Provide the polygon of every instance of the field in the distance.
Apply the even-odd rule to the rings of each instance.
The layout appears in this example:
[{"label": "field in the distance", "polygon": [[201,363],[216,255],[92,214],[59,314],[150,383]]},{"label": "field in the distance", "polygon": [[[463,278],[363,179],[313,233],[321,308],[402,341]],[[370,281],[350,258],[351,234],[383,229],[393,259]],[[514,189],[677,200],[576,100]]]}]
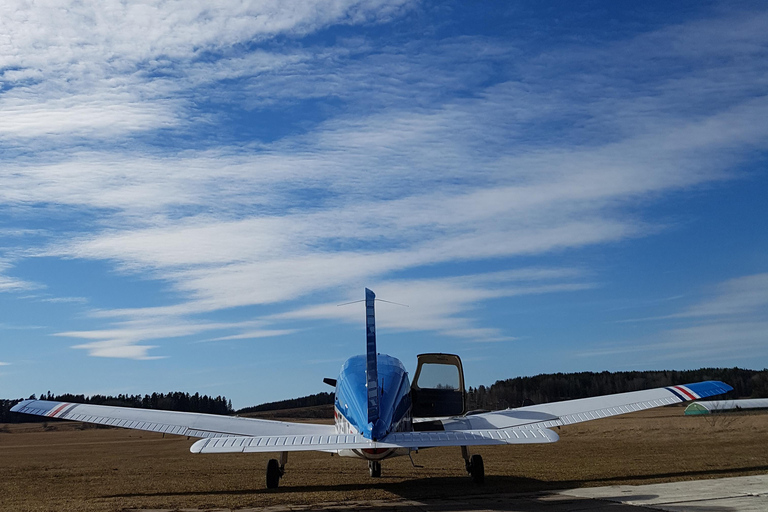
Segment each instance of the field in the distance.
[{"label": "field in the distance", "polygon": [[286,474],[277,490],[266,490],[263,476],[269,455],[194,455],[187,451],[194,440],[145,432],[116,429],[86,428],[74,423],[50,423],[46,431],[41,424],[0,425],[0,510],[31,511],[113,511],[129,508],[231,508],[397,498],[428,500],[432,497],[464,496],[477,493],[523,492],[583,486],[648,483],[766,473],[768,469],[768,413],[735,414],[718,417],[685,417],[680,407],[653,410],[565,427],[560,430],[561,442],[548,445],[491,447],[475,450],[484,456],[487,484],[478,488],[466,476],[458,448],[423,450],[414,456],[414,462],[424,468],[414,468],[407,457],[384,460],[381,479],[370,479],[365,461],[312,452],[290,454]]}]

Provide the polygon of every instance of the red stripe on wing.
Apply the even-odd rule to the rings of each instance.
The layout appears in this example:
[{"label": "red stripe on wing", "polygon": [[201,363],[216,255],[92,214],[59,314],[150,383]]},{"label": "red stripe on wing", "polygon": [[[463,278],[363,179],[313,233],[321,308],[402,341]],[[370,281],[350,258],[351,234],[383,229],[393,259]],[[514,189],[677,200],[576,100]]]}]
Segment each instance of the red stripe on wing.
[{"label": "red stripe on wing", "polygon": [[672,386],[676,389],[682,393],[686,396],[691,400],[695,400],[698,398],[689,391],[681,386]]},{"label": "red stripe on wing", "polygon": [[52,411],[47,414],[48,417],[54,417],[70,404],[66,403],[64,403]]}]

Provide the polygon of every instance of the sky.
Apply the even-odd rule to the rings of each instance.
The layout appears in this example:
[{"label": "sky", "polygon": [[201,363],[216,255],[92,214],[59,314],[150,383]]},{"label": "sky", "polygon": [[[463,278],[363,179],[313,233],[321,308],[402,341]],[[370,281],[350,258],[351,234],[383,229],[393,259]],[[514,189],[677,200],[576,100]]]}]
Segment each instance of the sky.
[{"label": "sky", "polygon": [[6,0],[0,6],[0,398],[19,398],[41,393],[130,394],[177,391],[227,396],[236,408],[332,390],[321,379],[336,376],[345,358],[365,352],[364,304],[338,305],[363,299],[366,286],[391,303],[377,302],[378,351],[400,358],[412,373],[419,352],[449,352],[462,356],[468,386],[539,373],[768,366],[768,9],[764,2],[567,2],[366,0],[44,1]]}]

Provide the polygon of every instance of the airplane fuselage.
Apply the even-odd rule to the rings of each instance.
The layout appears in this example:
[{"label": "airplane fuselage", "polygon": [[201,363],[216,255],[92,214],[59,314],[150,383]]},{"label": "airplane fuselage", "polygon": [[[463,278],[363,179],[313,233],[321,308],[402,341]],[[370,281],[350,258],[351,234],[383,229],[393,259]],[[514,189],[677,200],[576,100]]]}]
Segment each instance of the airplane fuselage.
[{"label": "airplane fuselage", "polygon": [[[376,354],[378,385],[378,418],[369,422],[368,406],[367,367],[366,355],[355,356],[345,362],[337,379],[334,406],[335,425],[338,433],[347,434],[360,434],[371,440],[378,440],[393,432],[412,431],[410,381],[404,366],[400,360],[385,354]],[[379,460],[399,454],[397,450],[385,449],[375,450],[342,450],[339,455],[360,457],[370,460]]]}]

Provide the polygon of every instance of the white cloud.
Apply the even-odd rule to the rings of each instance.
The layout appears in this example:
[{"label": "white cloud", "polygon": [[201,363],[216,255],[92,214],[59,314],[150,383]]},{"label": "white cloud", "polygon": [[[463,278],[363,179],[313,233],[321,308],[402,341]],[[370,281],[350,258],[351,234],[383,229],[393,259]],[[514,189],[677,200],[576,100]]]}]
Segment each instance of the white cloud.
[{"label": "white cloud", "polygon": [[45,135],[64,134],[68,137],[75,136],[101,138],[137,131],[156,129],[178,124],[177,114],[168,102],[139,102],[137,98],[128,98],[123,102],[118,98],[101,95],[92,97],[83,97],[69,96],[66,101],[58,100],[38,104],[22,103],[11,105],[6,101],[3,107],[4,114],[0,120],[0,137],[37,137]]},{"label": "white cloud", "polygon": [[578,355],[585,357],[632,355],[634,364],[663,364],[670,361],[683,361],[692,366],[709,364],[719,366],[743,363],[743,354],[750,354],[757,362],[768,355],[768,323],[765,319],[768,312],[768,274],[761,273],[732,279],[718,284],[711,297],[706,297],[681,312],[647,319],[651,321],[664,322],[664,328],[650,340],[634,340],[629,343],[612,343],[607,347],[581,351]]},{"label": "white cloud", "polygon": [[[634,206],[666,194],[728,178],[732,166],[768,142],[768,99],[742,78],[765,68],[761,46],[765,38],[750,18],[733,19],[745,32],[717,22],[677,27],[603,49],[573,48],[513,61],[506,45],[478,38],[440,41],[423,52],[368,47],[355,40],[327,50],[299,47],[252,51],[243,45],[279,34],[300,35],[330,24],[375,21],[403,9],[406,2],[273,2],[258,5],[236,2],[221,4],[158,2],[138,5],[108,2],[85,5],[74,3],[57,18],[49,5],[4,4],[0,66],[11,88],[0,97],[0,108],[10,114],[0,122],[0,136],[29,137],[56,133],[97,140],[189,122],[188,103],[196,87],[215,88],[217,81],[248,77],[247,90],[259,92],[248,106],[350,94],[347,109],[301,133],[267,143],[174,152],[96,146],[56,149],[5,163],[0,179],[0,203],[22,209],[39,205],[98,213],[35,255],[113,261],[119,268],[163,279],[184,297],[178,305],[94,312],[99,319],[151,317],[156,325],[116,324],[114,329],[69,332],[61,335],[96,340],[79,346],[94,355],[144,358],[150,349],[143,340],[190,335],[217,328],[186,320],[196,314],[240,306],[284,303],[317,293],[379,281],[381,290],[402,293],[404,282],[387,280],[393,273],[438,264],[537,255],[640,237],[664,228],[658,222],[641,218]],[[505,291],[474,275],[470,284],[450,279],[408,282],[407,297],[430,308],[391,318],[392,327],[503,337],[501,333],[478,330],[467,313],[478,302],[519,293],[550,293],[588,286],[562,276],[521,284],[508,275],[498,279],[511,285]],[[477,61],[485,60],[521,71],[525,83],[507,77],[463,97],[435,93],[445,87],[454,92],[488,80]],[[721,32],[737,59],[716,69],[698,64],[722,53],[720,48],[697,43]],[[665,66],[690,65],[691,71],[668,78],[651,72],[663,57]],[[286,330],[259,327],[216,339]],[[346,313],[324,308],[301,313],[344,317]],[[625,67],[629,60],[644,74],[641,82]],[[383,99],[372,107],[368,95]],[[718,90],[725,91],[717,102],[711,100]]]},{"label": "white cloud", "polygon": [[[515,271],[470,275],[458,277],[414,280],[404,279],[382,280],[370,285],[375,291],[378,298],[405,305],[381,303],[377,309],[377,321],[380,328],[411,331],[430,330],[446,335],[478,341],[498,341],[515,339],[508,333],[502,333],[498,329],[478,327],[472,313],[483,302],[514,296],[569,292],[593,288],[593,284],[571,279],[582,276],[577,269],[553,269],[534,268]],[[298,309],[272,316],[276,320],[319,319],[337,319],[359,324],[361,308],[352,306],[337,306],[337,302]],[[351,302],[359,297],[348,297]]]},{"label": "white cloud", "polygon": [[750,315],[761,312],[768,312],[768,273],[762,273],[732,279],[720,284],[717,288],[716,296],[703,301],[672,317],[715,317],[745,315]]},{"label": "white cloud", "polygon": [[164,358],[164,356],[152,356],[148,355],[149,351],[159,347],[150,345],[141,345],[119,340],[106,340],[102,341],[92,342],[71,346],[75,349],[82,349],[87,350],[89,355],[94,357],[123,358],[138,360],[151,360]]},{"label": "white cloud", "polygon": [[0,292],[12,292],[27,291],[41,288],[42,285],[31,282],[11,276],[5,275],[4,274],[7,270],[11,268],[11,264],[0,259]]},{"label": "white cloud", "polygon": [[0,292],[13,292],[32,289],[37,287],[32,283],[11,277],[5,276],[0,275]]},{"label": "white cloud", "polygon": [[[179,109],[184,103],[167,101],[169,96],[190,85],[185,69],[204,67],[208,54],[227,58],[229,54],[242,52],[237,46],[257,43],[281,34],[300,36],[333,24],[355,24],[382,21],[407,8],[408,0],[341,0],[241,2],[236,0],[225,0],[212,4],[200,1],[156,1],[129,3],[112,0],[97,1],[29,2],[11,0],[0,5],[0,76],[7,90],[0,97],[0,106],[5,114],[0,125],[0,137],[28,138],[54,134],[96,137],[115,136],[139,130],[148,130],[180,123]],[[245,67],[255,59],[251,55],[240,62],[229,56],[230,71],[216,72],[216,65],[209,66],[205,81],[239,74],[258,72],[258,67]]]},{"label": "white cloud", "polygon": [[88,302],[88,299],[84,297],[53,297],[49,298],[44,298],[40,299],[41,302],[56,303],[78,303],[83,304]]},{"label": "white cloud", "polygon": [[205,341],[222,341],[239,340],[256,339],[281,336],[292,334],[299,330],[294,329],[263,329],[259,330],[251,330],[238,334],[214,338]]},{"label": "white cloud", "polygon": [[[511,341],[513,337],[496,329],[477,327],[470,313],[480,302],[510,296],[578,291],[594,286],[579,280],[584,273],[576,269],[558,268],[531,268],[512,271],[464,276],[447,279],[382,281],[373,285],[381,298],[407,302],[412,308],[382,304],[377,313],[380,323],[388,329],[419,330],[433,330],[445,335],[482,342]],[[191,303],[179,306],[101,311],[95,314],[103,318],[127,318],[117,323],[111,329],[61,332],[57,336],[94,341],[75,345],[72,348],[87,350],[90,356],[150,359],[149,352],[158,346],[142,344],[148,340],[169,339],[215,331],[232,333],[201,340],[205,342],[256,339],[287,335],[297,332],[297,328],[283,328],[284,324],[295,325],[296,320],[333,319],[359,323],[359,312],[357,308],[337,307],[335,303],[302,308],[245,322],[202,322],[189,320],[190,316],[200,311],[197,304]],[[242,282],[254,287],[254,281],[247,279]],[[303,289],[293,293],[304,293]]]},{"label": "white cloud", "polygon": [[[661,134],[647,134],[604,146],[506,156],[494,162],[479,162],[458,142],[453,147],[450,166],[428,140],[455,139],[448,128],[430,133],[421,121],[453,128],[457,123],[435,121],[428,116],[400,113],[416,122],[393,124],[391,115],[366,120],[370,136],[360,137],[360,127],[331,123],[302,152],[285,140],[262,154],[186,155],[182,158],[144,159],[106,165],[93,153],[75,165],[59,164],[47,169],[26,169],[10,178],[0,194],[11,200],[35,178],[37,198],[91,207],[123,208],[126,216],[113,218],[116,228],[57,244],[44,254],[55,256],[113,260],[125,269],[148,272],[171,283],[189,301],[157,309],[154,314],[186,315],[240,306],[286,302],[315,292],[378,280],[390,272],[439,263],[536,254],[641,236],[659,229],[618,212],[620,203],[721,178],[722,163],[705,157],[715,144],[709,135],[735,123],[752,123],[751,116],[724,114]],[[333,198],[327,206],[277,215],[252,214],[241,220],[226,219],[226,212],[171,220],[163,214],[175,205],[209,205],[215,212],[221,204],[233,209],[246,199],[269,210],[289,203],[292,190],[309,186],[327,190]],[[447,305],[441,313],[398,316],[392,327],[439,329],[456,332],[475,328],[464,318],[447,321],[457,310]],[[480,186],[455,190],[446,178],[460,179],[467,167],[480,170]],[[360,175],[359,168],[376,156],[389,161],[374,173]],[[438,164],[425,164],[419,173],[406,172],[408,159],[426,160],[425,155],[433,156]],[[734,137],[723,144],[755,144],[754,132],[741,141],[742,130],[729,130]],[[102,316],[152,314],[148,309],[101,312]],[[467,304],[487,298],[463,291]],[[132,223],[136,216],[149,220],[149,226]],[[680,141],[680,147],[667,142],[667,137]],[[121,173],[105,171],[117,167]],[[145,172],[150,167],[162,172]],[[655,147],[651,155],[644,148]]]},{"label": "white cloud", "polygon": [[[248,332],[250,338],[267,337],[288,334],[288,330],[279,331],[258,328],[265,322],[252,321],[236,322],[209,322],[193,321],[177,315],[146,315],[142,314],[128,320],[115,323],[111,329],[59,332],[54,336],[87,340],[87,342],[72,346],[72,348],[86,350],[90,356],[101,357],[127,358],[141,360],[158,359],[166,356],[149,356],[150,350],[160,348],[156,345],[146,345],[142,343],[149,340],[170,339],[197,335],[201,333],[209,332],[238,330]],[[225,337],[216,340],[239,339],[237,336]]]}]

